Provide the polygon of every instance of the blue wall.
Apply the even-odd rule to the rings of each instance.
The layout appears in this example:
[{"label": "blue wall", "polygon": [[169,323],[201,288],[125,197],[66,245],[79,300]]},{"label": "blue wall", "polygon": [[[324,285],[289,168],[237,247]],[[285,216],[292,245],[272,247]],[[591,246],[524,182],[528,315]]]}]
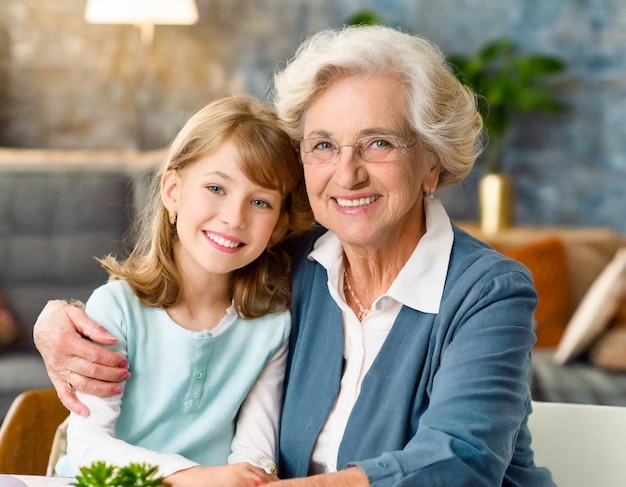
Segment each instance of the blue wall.
[{"label": "blue wall", "polygon": [[[626,0],[384,0],[365,2],[331,0],[317,2],[315,8],[302,1],[300,6],[281,6],[295,9],[295,21],[289,30],[294,47],[302,34],[310,33],[326,26],[335,26],[363,7],[377,13],[390,25],[400,26],[435,41],[446,54],[457,53],[472,54],[486,43],[501,36],[512,37],[521,52],[552,54],[567,62],[567,71],[550,80],[559,99],[568,105],[568,113],[557,115],[534,114],[521,117],[515,123],[508,137],[503,162],[505,170],[514,177],[516,196],[516,222],[526,224],[555,224],[581,226],[608,226],[626,233]],[[454,217],[475,218],[477,214],[476,188],[481,169],[479,165],[473,175],[460,187],[441,196]],[[259,87],[252,83],[250,87],[258,91]]]},{"label": "blue wall", "polygon": [[[568,64],[568,70],[550,82],[570,111],[560,115],[532,114],[517,120],[508,138],[502,164],[515,181],[517,223],[527,224],[582,226],[607,226],[626,233],[626,0],[197,0],[201,20],[194,26],[157,26],[154,44],[148,53],[140,46],[138,32],[132,26],[92,25],[83,20],[85,0],[1,0],[0,5],[0,145],[31,148],[96,149],[151,149],[165,146],[191,114],[216,96],[246,90],[264,99],[276,64],[291,56],[303,37],[324,27],[338,27],[362,8],[374,11],[390,25],[399,26],[434,40],[446,54],[472,54],[494,38],[510,36],[522,52],[556,54]],[[481,166],[459,187],[441,196],[452,215],[459,218],[477,218],[476,189]]]}]

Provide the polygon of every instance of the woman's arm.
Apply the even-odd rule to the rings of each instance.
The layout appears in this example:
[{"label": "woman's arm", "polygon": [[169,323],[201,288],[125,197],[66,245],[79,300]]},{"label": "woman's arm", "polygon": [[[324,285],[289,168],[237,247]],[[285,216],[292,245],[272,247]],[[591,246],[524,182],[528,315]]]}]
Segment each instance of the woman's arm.
[{"label": "woman's arm", "polygon": [[[420,401],[428,406],[419,418],[419,426],[402,450],[382,452],[378,457],[352,462],[366,473],[372,485],[386,485],[391,477],[400,485],[422,484],[427,485],[440,484],[449,486],[472,485],[500,485],[507,472],[531,480],[526,485],[549,485],[544,474],[533,468],[527,432],[522,431],[530,399],[529,386],[530,352],[535,340],[531,322],[536,296],[529,274],[506,263],[492,265],[477,281],[470,275],[456,280],[456,289],[451,292],[437,316],[442,333],[441,346],[433,349],[433,360],[428,364],[433,375],[427,398]],[[508,472],[512,461],[516,465]]]},{"label": "woman's arm", "polygon": [[310,477],[284,480],[269,484],[268,487],[368,487],[371,485],[365,473],[359,467],[351,467],[338,472],[315,475]]},{"label": "woman's arm", "polygon": [[[76,398],[74,389],[98,396],[111,396],[122,392],[119,383],[127,380],[130,375],[127,361],[118,354],[103,348],[96,344],[109,345],[115,344],[116,339],[103,328],[88,318],[83,310],[69,304],[64,300],[49,301],[40,314],[34,326],[33,335],[35,344],[45,363],[48,374],[63,404],[71,411],[81,416],[89,416],[89,409]],[[71,371],[70,385],[67,380]]]}]

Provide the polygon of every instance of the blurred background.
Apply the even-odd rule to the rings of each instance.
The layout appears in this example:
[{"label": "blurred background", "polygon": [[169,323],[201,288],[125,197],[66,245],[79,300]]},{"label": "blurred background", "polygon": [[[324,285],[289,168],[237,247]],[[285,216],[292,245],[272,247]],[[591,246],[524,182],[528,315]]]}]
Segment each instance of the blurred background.
[{"label": "blurred background", "polygon": [[[533,112],[516,116],[506,136],[501,168],[514,179],[516,223],[533,225],[604,226],[626,232],[626,1],[622,0],[354,0],[197,0],[198,22],[192,25],[156,25],[152,43],[142,42],[138,29],[132,25],[94,24],[84,21],[86,0],[1,0],[0,5],[0,146],[13,148],[150,150],[165,147],[189,116],[217,96],[244,91],[266,100],[275,66],[289,58],[304,37],[326,27],[340,27],[360,11],[372,12],[386,23],[426,37],[437,43],[447,57],[456,54],[471,56],[493,40],[508,36],[520,53],[549,55],[564,61],[566,69],[546,81],[558,100],[568,108],[562,113]],[[480,165],[462,186],[441,196],[453,218],[477,219],[477,182],[484,168]]]}]

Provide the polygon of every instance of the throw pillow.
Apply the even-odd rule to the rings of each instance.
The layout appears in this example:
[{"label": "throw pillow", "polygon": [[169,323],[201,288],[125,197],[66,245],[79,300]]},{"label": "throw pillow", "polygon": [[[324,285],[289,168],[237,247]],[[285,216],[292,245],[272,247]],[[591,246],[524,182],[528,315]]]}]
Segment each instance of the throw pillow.
[{"label": "throw pillow", "polygon": [[622,284],[622,291],[620,303],[615,316],[610,325],[610,328],[592,345],[589,356],[590,361],[594,366],[619,371],[626,371],[626,278],[624,278]]},{"label": "throw pillow", "polygon": [[626,248],[619,249],[615,256],[594,282],[591,286],[572,317],[554,355],[554,361],[558,364],[563,364],[582,354],[605,330],[616,314],[621,300],[623,281],[626,275]]},{"label": "throw pillow", "polygon": [[600,337],[591,349],[589,356],[590,363],[596,367],[618,371],[626,371],[626,327],[616,327],[610,329]]},{"label": "throw pillow", "polygon": [[531,271],[538,296],[538,302],[534,317],[537,327],[537,338],[536,347],[555,347],[559,342],[564,332],[571,315],[571,295],[567,255],[565,245],[561,238],[557,236],[553,236],[533,242],[525,246],[504,251],[505,255],[522,263]]},{"label": "throw pillow", "polygon": [[5,348],[19,339],[20,335],[20,329],[14,317],[2,292],[0,292],[0,349]]}]

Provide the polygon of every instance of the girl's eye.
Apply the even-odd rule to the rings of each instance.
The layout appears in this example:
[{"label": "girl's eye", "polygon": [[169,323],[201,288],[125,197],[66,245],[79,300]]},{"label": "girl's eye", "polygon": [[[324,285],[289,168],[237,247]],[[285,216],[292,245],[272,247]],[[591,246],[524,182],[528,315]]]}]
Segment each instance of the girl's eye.
[{"label": "girl's eye", "polygon": [[210,185],[206,188],[210,191],[217,194],[224,194],[224,190],[220,187],[216,185]]},{"label": "girl's eye", "polygon": [[253,206],[255,206],[261,208],[271,208],[271,205],[267,202],[263,200],[259,199],[254,199],[252,202]]}]

